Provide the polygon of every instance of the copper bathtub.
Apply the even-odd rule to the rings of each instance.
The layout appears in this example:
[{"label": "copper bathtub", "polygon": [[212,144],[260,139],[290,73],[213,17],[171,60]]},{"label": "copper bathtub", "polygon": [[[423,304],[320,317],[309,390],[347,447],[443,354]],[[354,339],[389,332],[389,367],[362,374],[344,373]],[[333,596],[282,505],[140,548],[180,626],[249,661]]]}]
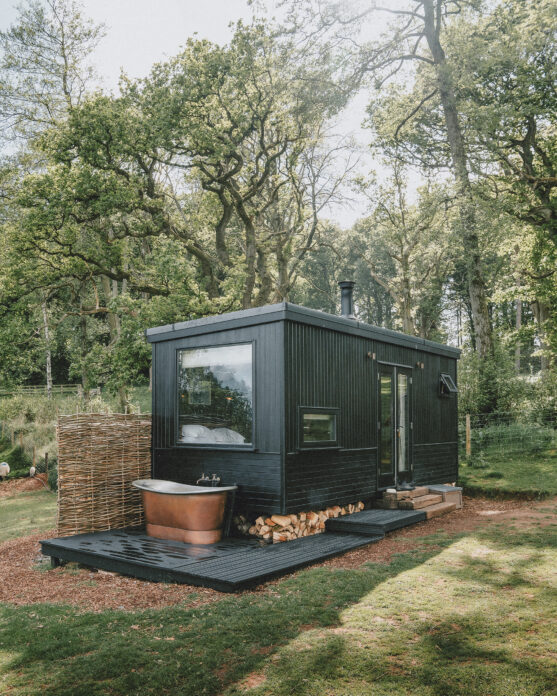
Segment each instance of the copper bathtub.
[{"label": "copper bathtub", "polygon": [[133,481],[132,485],[141,490],[146,523],[146,531],[149,536],[197,544],[214,544],[222,538],[222,528],[228,492],[236,490],[236,486],[222,487],[207,487],[183,484],[159,479],[143,479]]}]

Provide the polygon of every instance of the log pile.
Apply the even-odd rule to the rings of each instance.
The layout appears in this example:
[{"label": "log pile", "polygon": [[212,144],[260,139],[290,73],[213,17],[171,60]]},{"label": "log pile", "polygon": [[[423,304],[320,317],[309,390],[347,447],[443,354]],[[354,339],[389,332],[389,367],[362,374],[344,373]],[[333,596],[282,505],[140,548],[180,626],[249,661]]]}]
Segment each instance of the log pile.
[{"label": "log pile", "polygon": [[360,501],[343,507],[337,505],[317,512],[313,511],[286,515],[275,514],[268,517],[261,516],[251,523],[245,516],[239,515],[234,518],[235,527],[241,535],[252,536],[274,543],[278,543],[324,532],[326,519],[354,513],[364,509],[364,503]]}]

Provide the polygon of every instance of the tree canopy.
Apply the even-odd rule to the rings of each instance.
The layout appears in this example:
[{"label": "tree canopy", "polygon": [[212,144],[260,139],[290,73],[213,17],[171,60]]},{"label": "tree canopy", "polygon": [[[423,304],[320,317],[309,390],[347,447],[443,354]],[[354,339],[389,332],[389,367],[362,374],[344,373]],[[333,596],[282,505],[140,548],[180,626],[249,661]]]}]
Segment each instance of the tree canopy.
[{"label": "tree canopy", "polygon": [[[150,357],[142,332],[148,326],[287,300],[337,312],[337,280],[351,275],[357,282],[356,310],[360,319],[432,339],[456,343],[465,350],[465,375],[476,375],[483,394],[473,408],[487,410],[516,407],[498,374],[512,374],[519,394],[526,375],[543,374],[544,384],[555,379],[557,289],[555,31],[556,9],[551,1],[408,0],[395,8],[364,0],[347,5],[310,0],[283,3],[287,17],[282,27],[263,15],[236,25],[227,45],[190,37],[179,54],[157,64],[140,80],[123,75],[117,95],[106,93],[94,83],[93,52],[105,29],[94,25],[72,0],[30,0],[20,8],[17,22],[0,36],[0,116],[3,150],[0,162],[0,338],[0,384],[80,380],[85,391],[102,383],[117,391],[125,408],[128,385],[147,378]],[[355,95],[366,94],[368,146],[377,171],[363,172],[354,144],[343,129],[343,118]],[[367,201],[367,212],[348,230],[330,220],[332,205],[350,205],[352,189]],[[383,36],[369,41],[365,26],[381,13],[391,17]]]}]

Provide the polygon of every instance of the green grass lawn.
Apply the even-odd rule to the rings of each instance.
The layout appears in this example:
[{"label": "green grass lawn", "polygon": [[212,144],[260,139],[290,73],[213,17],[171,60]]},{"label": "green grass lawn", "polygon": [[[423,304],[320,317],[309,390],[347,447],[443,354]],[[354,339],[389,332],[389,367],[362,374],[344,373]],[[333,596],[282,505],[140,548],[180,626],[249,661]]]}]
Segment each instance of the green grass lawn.
[{"label": "green grass lawn", "polygon": [[503,455],[496,453],[486,456],[483,462],[484,469],[468,466],[464,457],[460,458],[459,482],[471,493],[476,492],[490,494],[522,494],[540,498],[545,496],[557,494],[557,450],[553,449],[536,455],[528,454],[515,454]]},{"label": "green grass lawn", "polygon": [[[396,555],[389,564],[370,563],[358,569],[310,568],[257,593],[247,593],[193,608],[180,605],[154,611],[85,613],[69,607],[44,604],[26,607],[0,606],[0,692],[16,696],[72,696],[168,694],[238,696],[500,696],[548,696],[555,693],[555,579],[557,530],[554,526],[521,530],[493,523],[478,533],[453,537],[440,533],[419,539],[413,552]],[[37,583],[44,576],[37,570]]]},{"label": "green grass lawn", "polygon": [[0,499],[0,543],[6,540],[27,535],[35,532],[39,532],[51,529],[56,526],[56,511],[57,499],[55,494],[46,490],[38,490]]}]

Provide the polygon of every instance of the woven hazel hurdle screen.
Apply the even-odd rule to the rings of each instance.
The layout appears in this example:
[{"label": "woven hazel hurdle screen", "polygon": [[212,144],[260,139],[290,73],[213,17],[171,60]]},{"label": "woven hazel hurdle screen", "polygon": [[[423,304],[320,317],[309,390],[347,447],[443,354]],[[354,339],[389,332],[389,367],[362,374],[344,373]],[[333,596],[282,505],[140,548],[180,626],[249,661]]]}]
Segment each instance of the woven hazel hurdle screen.
[{"label": "woven hazel hurdle screen", "polygon": [[140,491],[131,486],[133,479],[150,478],[151,462],[151,416],[115,414],[87,414],[59,415],[57,427],[58,453],[58,506],[57,533],[61,536],[140,525],[143,521],[143,511]]}]

